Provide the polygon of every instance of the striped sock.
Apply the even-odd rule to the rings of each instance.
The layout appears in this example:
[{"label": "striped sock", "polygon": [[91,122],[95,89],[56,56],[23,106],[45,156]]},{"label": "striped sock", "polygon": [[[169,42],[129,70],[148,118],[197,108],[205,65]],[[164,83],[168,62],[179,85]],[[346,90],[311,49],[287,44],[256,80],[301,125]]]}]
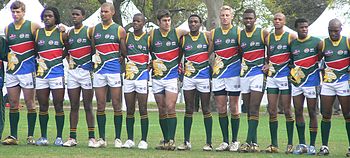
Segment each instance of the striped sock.
[{"label": "striped sock", "polygon": [[318,128],[316,127],[309,127],[310,137],[310,144],[311,146],[315,146],[316,139],[317,133]]},{"label": "striped sock", "polygon": [[305,144],[305,123],[303,122],[296,122],[296,126],[299,140],[299,144]]},{"label": "striped sock", "polygon": [[13,137],[17,138],[18,127],[19,117],[20,117],[19,114],[19,109],[10,109],[9,118],[10,122],[10,126],[11,136],[15,136]]},{"label": "striped sock", "polygon": [[186,142],[187,140],[189,143],[190,139],[190,135],[192,123],[193,119],[192,114],[190,114],[186,113],[184,119],[184,139],[185,137],[184,141]]},{"label": "striped sock", "polygon": [[99,137],[103,139],[104,141],[105,139],[105,134],[106,120],[106,116],[105,111],[97,111],[97,121],[99,133]]},{"label": "striped sock", "polygon": [[62,134],[64,125],[64,121],[65,117],[64,112],[60,112],[56,113],[55,119],[56,121],[57,137],[58,137],[62,138]]},{"label": "striped sock", "polygon": [[126,117],[126,121],[127,135],[129,140],[133,140],[134,138],[134,124],[135,120],[134,115],[127,115]]},{"label": "striped sock", "polygon": [[76,139],[77,133],[77,129],[75,128],[70,128],[70,138]]},{"label": "striped sock", "polygon": [[204,116],[204,122],[206,134],[206,144],[210,144],[208,145],[212,144],[212,121],[213,123],[212,118],[212,114],[210,113],[206,114]]},{"label": "striped sock", "polygon": [[168,126],[168,130],[169,140],[174,140],[176,131],[177,121],[176,113],[172,113],[174,114],[168,114],[167,121]]},{"label": "striped sock", "polygon": [[322,145],[327,146],[328,146],[329,136],[330,131],[331,127],[331,119],[322,118],[321,125],[321,131],[322,141]]},{"label": "striped sock", "polygon": [[95,127],[88,127],[88,138],[90,139],[91,138],[95,138]]},{"label": "striped sock", "polygon": [[120,139],[121,137],[122,121],[123,117],[122,116],[122,111],[115,111],[114,114],[114,120],[115,134],[116,138]]},{"label": "striped sock", "polygon": [[141,138],[142,136],[141,140],[146,141],[147,141],[147,137],[148,133],[149,121],[147,113],[146,115],[142,115],[140,116],[141,120],[141,131],[142,135]]},{"label": "striped sock", "polygon": [[240,122],[240,118],[239,114],[237,115],[231,114],[231,122],[232,138],[232,142],[236,142],[237,140],[238,133],[239,129]]},{"label": "striped sock", "polygon": [[293,140],[294,126],[294,119],[291,117],[286,117],[286,125],[287,133],[288,141],[288,145],[292,145],[293,144]]},{"label": "striped sock", "polygon": [[48,112],[47,111],[45,112],[40,111],[39,114],[39,118],[41,133],[41,137],[47,138],[47,126],[49,118]]},{"label": "striped sock", "polygon": [[28,131],[28,136],[34,136],[35,123],[36,123],[37,114],[35,109],[30,109],[29,111],[28,109],[27,115]]},{"label": "striped sock", "polygon": [[276,147],[278,146],[277,134],[278,126],[278,122],[277,117],[270,117],[269,124],[270,132],[271,140],[271,144]]},{"label": "striped sock", "polygon": [[223,142],[229,143],[228,138],[228,118],[227,113],[219,113],[219,122],[223,138]]},{"label": "striped sock", "polygon": [[163,135],[164,141],[167,142],[169,141],[168,134],[168,129],[167,120],[167,116],[166,114],[164,115],[159,115],[159,122]]}]

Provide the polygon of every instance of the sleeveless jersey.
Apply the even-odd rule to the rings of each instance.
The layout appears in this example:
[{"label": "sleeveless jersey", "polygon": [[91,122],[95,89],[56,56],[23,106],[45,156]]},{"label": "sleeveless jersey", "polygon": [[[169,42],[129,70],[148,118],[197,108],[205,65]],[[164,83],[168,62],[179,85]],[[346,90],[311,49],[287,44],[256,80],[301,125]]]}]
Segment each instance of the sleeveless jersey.
[{"label": "sleeveless jersey", "polygon": [[350,47],[348,41],[347,37],[343,36],[341,36],[339,41],[334,43],[332,42],[330,38],[326,38],[323,43],[323,52],[325,63],[325,69],[324,82],[330,83],[348,81],[349,79],[349,75],[348,70],[350,62],[349,47]]},{"label": "sleeveless jersey", "polygon": [[94,62],[94,67],[93,69],[95,73],[104,74],[111,74],[120,73],[120,65],[119,61],[120,53],[119,49],[120,39],[120,29],[118,24],[114,23],[112,23],[108,26],[104,26],[100,23],[95,26],[94,31],[93,37],[94,39],[96,52],[92,57],[92,62]]},{"label": "sleeveless jersey", "polygon": [[318,59],[318,50],[317,46],[320,41],[321,40],[315,37],[308,36],[306,39],[302,40],[297,39],[292,41],[290,46],[291,48],[291,54],[292,52],[291,59],[293,64],[292,67],[290,74],[291,74],[291,80],[293,85],[297,87],[305,87],[318,86],[320,83],[319,68],[317,63]]},{"label": "sleeveless jersey", "polygon": [[92,69],[91,56],[91,50],[92,52],[91,45],[91,41],[89,35],[89,28],[86,26],[81,26],[83,27],[77,30],[73,29],[69,32],[69,49],[68,51],[70,56],[69,61],[69,69],[81,68],[87,70],[91,71]]},{"label": "sleeveless jersey", "polygon": [[241,68],[241,72],[240,76],[243,77],[255,76],[261,74],[263,74],[262,69],[264,63],[265,49],[263,31],[261,28],[254,28],[254,30],[250,33],[246,33],[246,31],[242,30],[239,38],[239,42],[242,49],[243,54]]},{"label": "sleeveless jersey", "polygon": [[212,77],[215,78],[227,78],[239,76],[239,72],[241,68],[241,56],[238,51],[238,41],[239,31],[237,27],[232,27],[228,30],[224,30],[221,28],[217,28],[213,30],[212,31],[212,41],[213,39],[215,57]]},{"label": "sleeveless jersey", "polygon": [[44,28],[42,28],[37,31],[36,41],[39,60],[37,62],[38,66],[37,73],[37,77],[40,78],[46,79],[59,77],[64,76],[63,57],[63,47],[62,35],[57,28],[55,28],[51,31],[47,31],[46,32]]},{"label": "sleeveless jersey", "polygon": [[208,79],[210,76],[209,60],[209,56],[208,47],[209,47],[208,42],[204,33],[200,32],[198,36],[194,37],[189,34],[188,34],[183,37],[182,50],[182,51],[184,55],[184,63],[185,67],[184,68],[185,72],[184,74],[186,77],[198,79]]},{"label": "sleeveless jersey", "polygon": [[270,67],[269,69],[268,76],[276,78],[284,77],[289,76],[290,70],[289,66],[288,66],[290,59],[290,46],[289,48],[290,40],[290,35],[288,32],[284,32],[283,34],[278,36],[273,33],[269,34],[268,38],[269,54],[269,63]]},{"label": "sleeveless jersey", "polygon": [[149,73],[147,67],[147,65],[149,61],[149,35],[145,33],[144,33],[140,36],[139,37],[134,35],[134,33],[128,33],[126,42],[127,46],[127,58],[128,60],[126,64],[125,75],[125,79],[132,80],[148,80],[149,78]]},{"label": "sleeveless jersey", "polygon": [[7,73],[12,74],[26,74],[35,72],[35,53],[34,48],[35,46],[34,37],[32,33],[31,26],[31,22],[26,20],[25,21],[19,28],[15,27],[14,23],[9,24],[7,28],[7,37],[8,44],[10,51],[7,56],[8,58]]},{"label": "sleeveless jersey", "polygon": [[151,43],[151,48],[152,66],[153,70],[152,73],[152,77],[155,79],[170,80],[168,79],[178,78],[178,73],[179,51],[179,40],[177,36],[176,31],[175,29],[171,29],[165,36],[162,35],[159,29],[155,29],[154,31],[153,29],[153,35]]}]

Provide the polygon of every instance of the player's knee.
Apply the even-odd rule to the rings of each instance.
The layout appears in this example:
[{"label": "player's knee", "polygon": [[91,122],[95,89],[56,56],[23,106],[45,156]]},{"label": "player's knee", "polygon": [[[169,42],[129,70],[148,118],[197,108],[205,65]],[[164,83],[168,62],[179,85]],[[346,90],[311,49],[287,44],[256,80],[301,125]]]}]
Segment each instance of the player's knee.
[{"label": "player's knee", "polygon": [[79,106],[71,106],[71,112],[75,112],[75,113],[79,111]]}]

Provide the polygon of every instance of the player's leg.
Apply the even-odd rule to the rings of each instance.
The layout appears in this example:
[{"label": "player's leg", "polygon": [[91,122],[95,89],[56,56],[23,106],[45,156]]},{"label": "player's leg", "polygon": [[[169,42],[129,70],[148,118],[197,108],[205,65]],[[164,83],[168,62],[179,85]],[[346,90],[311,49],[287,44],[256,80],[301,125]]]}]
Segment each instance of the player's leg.
[{"label": "player's leg", "polygon": [[327,155],[329,154],[329,150],[328,145],[329,137],[331,126],[331,120],[333,108],[333,103],[335,99],[335,96],[333,96],[323,95],[322,91],[324,90],[322,88],[321,93],[321,113],[322,115],[321,128],[322,148],[321,146],[319,153],[318,151],[318,155]]},{"label": "player's leg", "polygon": [[70,133],[68,141],[67,141],[62,145],[68,147],[69,147],[77,145],[77,140],[76,142],[77,136],[77,126],[79,118],[79,114],[80,98],[81,88],[80,86],[76,88],[68,88],[68,94],[70,102],[70,107],[71,105],[70,112]]},{"label": "player's leg", "polygon": [[125,99],[127,111],[126,122],[126,127],[128,140],[124,143],[122,147],[129,148],[134,147],[134,125],[135,119],[134,115],[135,111],[136,93],[136,91],[131,91],[133,92],[127,92],[129,93],[124,92]]},{"label": "player's leg", "polygon": [[190,133],[193,119],[194,105],[194,104],[196,89],[191,89],[193,90],[184,90],[185,106],[184,126],[184,143],[177,147],[178,150],[189,150],[191,149],[190,138]]},{"label": "player's leg", "polygon": [[[39,120],[41,132],[41,138],[40,138],[36,141],[36,145],[48,145],[47,134],[47,128],[49,116],[48,113],[49,103],[49,99],[50,89],[48,88],[45,88],[41,89],[37,89],[36,91],[36,95],[39,105]],[[38,81],[38,77],[36,80]],[[43,80],[45,80],[44,78]],[[36,85],[38,85],[37,83]]]},{"label": "player's leg", "polygon": [[227,91],[224,89],[218,91],[214,91],[214,97],[216,105],[217,110],[219,115],[219,121],[220,127],[222,134],[222,143],[214,150],[218,151],[222,151],[229,150],[229,143],[228,128],[229,120],[228,122],[227,109],[227,100],[228,102],[227,95]]},{"label": "player's leg", "polygon": [[349,107],[350,103],[350,96],[340,96],[338,95],[339,102],[340,102],[343,115],[344,119],[345,119],[346,129],[348,140],[348,142],[349,146],[348,151],[346,155],[348,157],[350,157],[350,105]]},{"label": "player's leg", "polygon": [[303,115],[303,107],[305,96],[301,93],[297,95],[293,95],[293,101],[295,113],[296,126],[299,140],[299,144],[298,144],[293,152],[295,154],[300,154],[305,153],[307,152],[307,148],[305,144],[305,123]]},{"label": "player's leg", "polygon": [[27,144],[35,145],[35,141],[33,137],[34,136],[34,132],[36,121],[37,115],[36,108],[34,102],[34,97],[35,93],[34,88],[22,88],[23,93],[26,106],[27,106],[27,115],[28,129],[28,133]]},{"label": "player's leg", "polygon": [[17,145],[18,143],[17,135],[18,129],[18,124],[20,115],[19,112],[19,103],[21,88],[19,85],[17,85],[13,87],[7,87],[8,97],[8,98],[10,105],[9,117],[10,127],[10,136],[7,137],[2,143],[5,145]]},{"label": "player's leg", "polygon": [[64,114],[63,105],[65,89],[63,88],[58,88],[56,89],[51,89],[52,96],[53,100],[53,104],[55,109],[55,115],[57,134],[56,141],[53,143],[58,146],[59,146],[63,145],[62,136],[63,129],[64,125],[65,116]]},{"label": "player's leg", "polygon": [[121,148],[122,144],[121,137],[122,119],[123,119],[121,105],[121,100],[122,94],[121,87],[110,87],[111,96],[112,104],[114,111],[114,118],[115,136],[115,140],[114,144],[116,148]]},{"label": "player's leg", "polygon": [[[177,123],[176,110],[176,103],[178,95],[177,89],[169,88],[172,90],[170,90],[167,88],[166,87],[165,94],[165,103],[167,110],[168,118],[167,116],[168,131],[169,141],[168,146],[168,150],[175,150],[176,146],[175,145],[175,135]],[[167,86],[168,87],[172,87],[176,86],[177,87],[177,79],[176,82],[172,82],[172,84],[169,82]]]},{"label": "player's leg", "polygon": [[250,127],[252,129],[251,131],[252,141],[251,152],[260,152],[259,146],[257,144],[257,129],[259,121],[259,111],[262,98],[264,93],[259,91],[252,90],[251,92],[249,108],[249,118],[250,122],[248,124],[248,132]]},{"label": "player's leg", "polygon": [[231,125],[232,139],[232,143],[229,150],[234,152],[238,151],[239,145],[240,145],[238,141],[238,134],[240,122],[240,117],[239,106],[238,101],[239,103],[239,98],[240,92],[238,91],[230,91],[229,93],[228,91],[229,101],[230,110],[231,118]]},{"label": "player's leg", "polygon": [[[317,96],[316,87],[307,87],[308,89],[306,93],[307,94],[306,99],[307,97],[307,106],[310,120],[309,123],[310,142],[310,145],[308,149],[308,153],[307,154],[311,155],[315,155],[316,154],[316,150],[315,145],[318,128],[317,115]],[[311,94],[313,95],[310,95]]]},{"label": "player's leg", "polygon": [[[107,145],[106,140],[105,134],[106,122],[106,116],[105,111],[106,103],[107,87],[106,85],[101,87],[95,87],[95,81],[94,83],[94,88],[97,105],[97,110],[96,115],[98,128],[99,134],[98,146],[100,147],[104,147]],[[95,80],[95,77],[94,78]]]},{"label": "player's leg", "polygon": [[277,135],[278,127],[277,108],[277,104],[279,97],[279,89],[277,88],[269,88],[268,86],[267,90],[267,94],[268,104],[267,108],[269,115],[269,127],[270,131],[271,143],[266,149],[265,152],[272,153],[278,152],[278,148]]},{"label": "player's leg", "polygon": [[[147,81],[145,81],[146,83],[146,89],[144,89],[136,94],[138,102],[140,116],[141,120],[140,119],[141,125],[141,140],[138,145],[138,148],[141,149],[147,149],[148,147],[147,139],[149,122],[147,108],[148,92],[148,88]],[[145,86],[144,84],[143,86]]]},{"label": "player's leg", "polygon": [[155,80],[153,80],[153,84],[152,89],[153,87],[154,97],[158,108],[159,116],[159,122],[163,137],[163,138],[160,142],[160,144],[155,148],[158,150],[164,150],[165,148],[165,143],[168,143],[169,139],[168,132],[167,115],[167,108],[165,102],[165,91],[161,90],[162,91],[155,91],[155,83],[154,85]]},{"label": "player's leg", "polygon": [[93,90],[91,86],[89,87],[83,87],[82,89],[82,93],[84,109],[86,117],[86,121],[88,129],[88,137],[89,141],[88,146],[91,147],[98,147],[96,146],[95,133],[95,120],[93,112],[93,107],[92,103],[93,97]]},{"label": "player's leg", "polygon": [[203,113],[205,129],[206,133],[206,144],[203,148],[204,151],[209,151],[213,150],[212,145],[212,126],[213,122],[212,117],[210,103],[210,92],[202,92],[200,96],[201,98],[202,113]]},{"label": "player's leg", "polygon": [[287,144],[286,151],[284,152],[288,154],[293,152],[293,142],[294,124],[294,119],[292,114],[291,99],[291,90],[289,89],[287,90],[281,90],[280,93],[280,100],[282,103],[284,111],[284,113],[286,121],[287,139],[288,139]]}]

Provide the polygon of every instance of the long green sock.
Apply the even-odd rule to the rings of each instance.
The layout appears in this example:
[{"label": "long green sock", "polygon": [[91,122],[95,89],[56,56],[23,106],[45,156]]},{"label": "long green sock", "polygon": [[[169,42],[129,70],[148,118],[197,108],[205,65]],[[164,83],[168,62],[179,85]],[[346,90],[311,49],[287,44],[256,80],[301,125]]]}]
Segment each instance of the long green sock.
[{"label": "long green sock", "polygon": [[269,124],[270,132],[271,140],[271,144],[276,147],[278,146],[277,136],[278,124],[277,118],[274,120],[270,120]]},{"label": "long green sock", "polygon": [[303,122],[296,122],[296,126],[298,134],[299,142],[299,144],[305,144],[305,123]]},{"label": "long green sock", "polygon": [[60,113],[56,113],[55,119],[56,121],[57,137],[58,137],[62,138],[62,134],[64,125],[64,121],[65,117],[64,112],[58,112]]},{"label": "long green sock", "polygon": [[99,133],[99,137],[103,139],[104,141],[105,139],[105,135],[106,119],[106,115],[104,111],[100,112],[98,110],[97,115],[97,121]]},{"label": "long green sock", "polygon": [[212,114],[210,113],[206,114],[204,116],[204,122],[206,134],[206,144],[207,144],[211,145],[212,143],[212,121],[213,123],[212,118]]},{"label": "long green sock", "polygon": [[323,118],[321,122],[321,131],[322,141],[322,145],[327,146],[328,146],[329,136],[331,126],[331,122],[330,119],[327,119]]},{"label": "long green sock", "polygon": [[40,112],[39,115],[39,120],[41,132],[41,137],[47,138],[47,126],[49,118],[48,112]]},{"label": "long green sock", "polygon": [[223,113],[219,114],[219,122],[222,133],[223,138],[223,142],[229,143],[228,136],[228,117],[226,113]]},{"label": "long green sock", "polygon": [[259,121],[258,122],[258,117],[255,119],[253,119],[251,120],[252,124],[252,129],[253,127],[252,132],[252,143],[257,143],[257,129]]},{"label": "long green sock", "polygon": [[147,113],[146,115],[142,115],[141,118],[141,131],[142,135],[141,138],[142,136],[141,140],[146,141],[147,141],[147,137],[148,133],[149,121]]},{"label": "long green sock", "polygon": [[231,122],[232,138],[232,142],[236,142],[237,140],[238,133],[239,129],[240,121],[239,115],[232,115],[231,118]]},{"label": "long green sock", "polygon": [[288,139],[288,145],[292,145],[293,144],[293,140],[294,126],[294,122],[293,118],[286,118],[287,121],[286,122],[287,135]]},{"label": "long green sock", "polygon": [[346,119],[346,128],[348,139],[348,143],[350,147],[350,119]]},{"label": "long green sock", "polygon": [[248,120],[248,130],[246,139],[246,143],[251,144],[252,140],[252,119],[251,121],[249,117]]},{"label": "long green sock", "polygon": [[176,113],[172,114],[168,114],[167,122],[168,126],[168,134],[169,140],[174,140],[175,136],[176,128],[177,124],[177,120]]},{"label": "long green sock", "polygon": [[95,138],[95,127],[88,127],[88,138],[90,139],[91,138]]},{"label": "long green sock", "polygon": [[317,133],[317,127],[309,127],[310,137],[310,144],[311,146],[315,146],[315,144]]},{"label": "long green sock", "polygon": [[74,128],[70,128],[70,138],[76,139],[77,133],[76,129],[77,130],[78,129]]},{"label": "long green sock", "polygon": [[134,124],[135,120],[134,115],[127,115],[126,120],[126,125],[128,138],[129,140],[133,140],[134,138]]},{"label": "long green sock", "polygon": [[189,142],[190,140],[190,135],[192,123],[193,117],[192,119],[192,114],[185,114],[184,121],[184,141],[187,142],[185,141]]},{"label": "long green sock", "polygon": [[117,140],[117,138],[120,139],[121,137],[122,121],[123,117],[122,116],[122,111],[118,111],[120,112],[114,112],[114,120],[115,134]]},{"label": "long green sock", "polygon": [[159,122],[163,135],[164,141],[167,142],[169,141],[168,130],[167,117],[166,113],[165,115],[160,115],[159,118]]},{"label": "long green sock", "polygon": [[34,109],[30,110],[29,109],[27,115],[28,131],[28,136],[33,136],[34,134],[35,125],[37,116],[36,110]]},{"label": "long green sock", "polygon": [[19,110],[17,109],[10,109],[9,118],[10,122],[11,136],[15,136],[13,137],[17,138],[18,125],[19,119]]}]

